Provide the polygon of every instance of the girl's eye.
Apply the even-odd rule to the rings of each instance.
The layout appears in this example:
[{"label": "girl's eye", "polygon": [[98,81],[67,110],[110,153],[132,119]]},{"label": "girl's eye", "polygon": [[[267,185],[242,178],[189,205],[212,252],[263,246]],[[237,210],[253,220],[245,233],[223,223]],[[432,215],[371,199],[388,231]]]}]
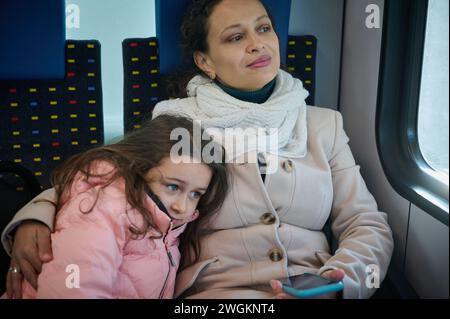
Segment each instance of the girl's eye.
[{"label": "girl's eye", "polygon": [[194,191],[195,192],[191,192],[191,194],[192,198],[197,199],[201,197],[202,195],[201,193]]},{"label": "girl's eye", "polygon": [[176,191],[180,188],[176,185],[174,184],[171,184],[167,185],[167,188],[171,191]]}]

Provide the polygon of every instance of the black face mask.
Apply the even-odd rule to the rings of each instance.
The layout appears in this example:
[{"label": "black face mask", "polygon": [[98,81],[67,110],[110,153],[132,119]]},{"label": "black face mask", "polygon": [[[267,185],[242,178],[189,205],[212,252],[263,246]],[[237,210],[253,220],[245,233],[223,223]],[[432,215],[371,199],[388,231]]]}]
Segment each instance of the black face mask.
[{"label": "black face mask", "polygon": [[157,195],[152,192],[148,186],[146,189],[146,191],[147,195],[155,202],[159,209],[169,216],[170,218],[170,216],[168,213],[168,211]]}]

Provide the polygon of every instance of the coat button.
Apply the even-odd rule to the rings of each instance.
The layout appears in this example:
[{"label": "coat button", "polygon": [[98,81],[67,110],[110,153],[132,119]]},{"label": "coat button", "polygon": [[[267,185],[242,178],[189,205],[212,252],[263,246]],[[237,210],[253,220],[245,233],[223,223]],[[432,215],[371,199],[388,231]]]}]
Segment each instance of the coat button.
[{"label": "coat button", "polygon": [[269,255],[270,260],[274,262],[277,262],[283,259],[283,254],[281,250],[277,248],[274,248],[270,250],[268,255]]},{"label": "coat button", "polygon": [[276,221],[276,217],[271,213],[266,213],[261,216],[261,222],[266,225],[270,225],[275,223]]},{"label": "coat button", "polygon": [[287,172],[290,173],[292,172],[294,168],[294,164],[292,160],[288,159],[289,160],[284,161],[282,165],[283,169]]}]

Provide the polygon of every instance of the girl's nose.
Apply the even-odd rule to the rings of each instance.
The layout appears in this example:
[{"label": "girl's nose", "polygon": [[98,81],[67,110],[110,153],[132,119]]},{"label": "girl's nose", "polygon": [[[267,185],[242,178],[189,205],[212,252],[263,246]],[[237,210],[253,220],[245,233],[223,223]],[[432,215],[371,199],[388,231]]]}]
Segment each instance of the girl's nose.
[{"label": "girl's nose", "polygon": [[186,200],[183,198],[178,198],[171,206],[172,209],[175,213],[180,214],[184,214],[186,209]]}]

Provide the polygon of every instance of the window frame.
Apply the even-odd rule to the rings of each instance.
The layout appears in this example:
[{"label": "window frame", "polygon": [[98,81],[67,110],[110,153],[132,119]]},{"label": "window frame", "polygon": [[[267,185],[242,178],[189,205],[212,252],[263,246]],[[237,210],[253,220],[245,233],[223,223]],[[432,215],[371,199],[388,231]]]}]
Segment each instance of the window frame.
[{"label": "window frame", "polygon": [[385,0],[382,44],[376,119],[376,137],[378,151],[384,172],[392,187],[402,196],[444,224],[449,226],[449,186],[437,178],[438,173],[426,162],[419,148],[417,126],[421,79],[428,9],[428,0]]}]

